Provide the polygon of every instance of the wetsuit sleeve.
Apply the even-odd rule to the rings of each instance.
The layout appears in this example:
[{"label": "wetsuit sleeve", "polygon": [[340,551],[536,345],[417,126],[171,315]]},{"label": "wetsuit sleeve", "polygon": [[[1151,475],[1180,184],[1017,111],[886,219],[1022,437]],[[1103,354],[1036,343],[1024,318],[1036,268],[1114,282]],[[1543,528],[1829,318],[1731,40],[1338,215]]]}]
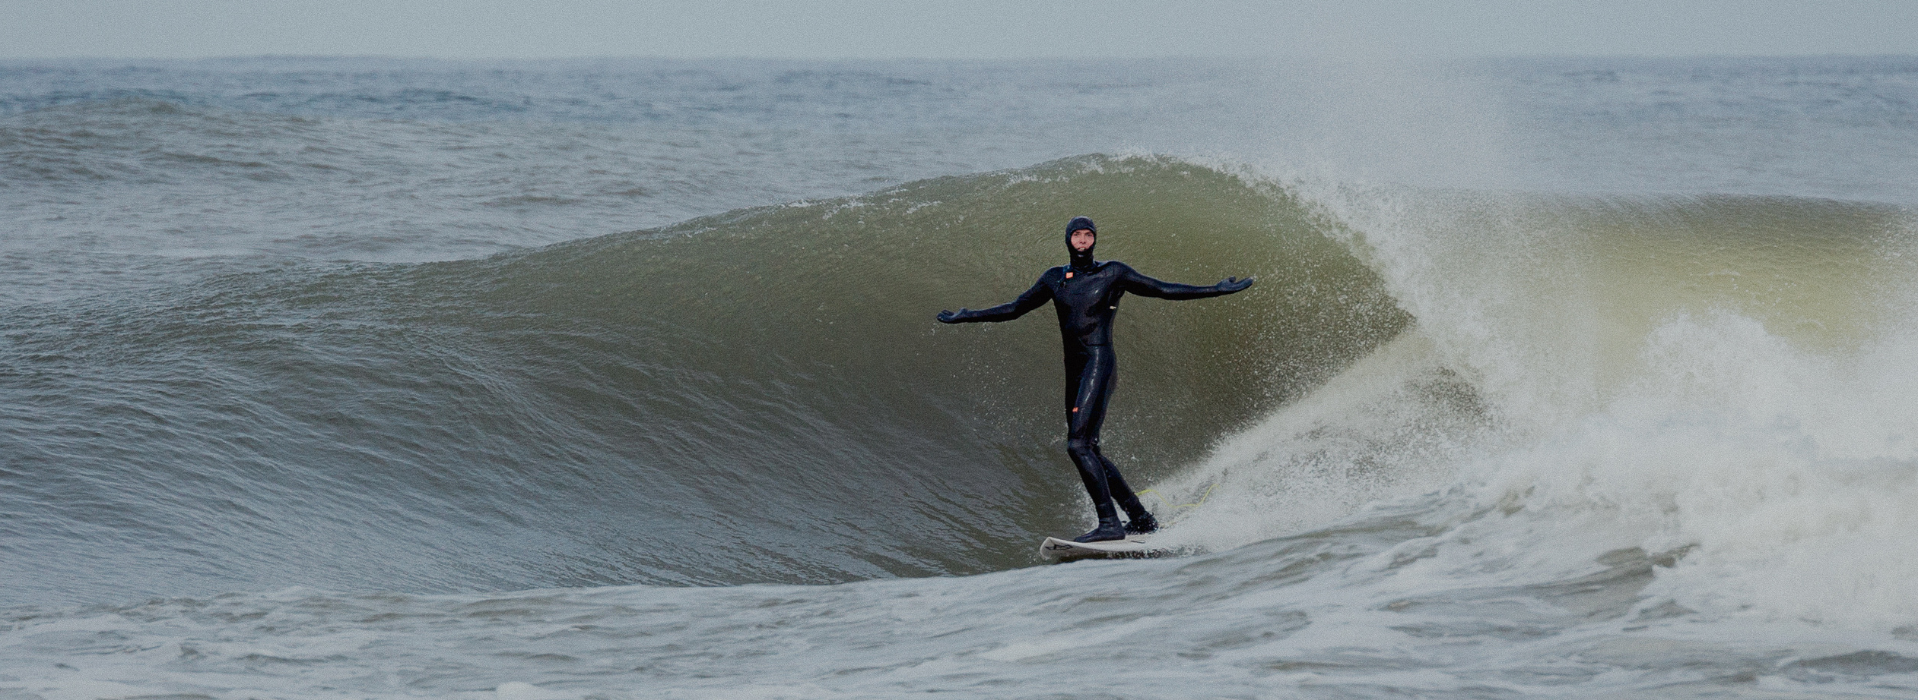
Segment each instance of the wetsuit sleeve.
[{"label": "wetsuit sleeve", "polygon": [[1122,281],[1124,291],[1141,296],[1175,300],[1197,299],[1227,295],[1240,291],[1249,285],[1249,279],[1244,282],[1230,279],[1217,285],[1205,286],[1196,286],[1162,281],[1139,273],[1128,266],[1124,270]]},{"label": "wetsuit sleeve", "polygon": [[980,310],[963,309],[948,316],[942,316],[941,320],[948,323],[990,322],[1005,321],[1015,319],[1041,306],[1052,299],[1051,289],[1042,276],[1034,285],[1012,302]]}]

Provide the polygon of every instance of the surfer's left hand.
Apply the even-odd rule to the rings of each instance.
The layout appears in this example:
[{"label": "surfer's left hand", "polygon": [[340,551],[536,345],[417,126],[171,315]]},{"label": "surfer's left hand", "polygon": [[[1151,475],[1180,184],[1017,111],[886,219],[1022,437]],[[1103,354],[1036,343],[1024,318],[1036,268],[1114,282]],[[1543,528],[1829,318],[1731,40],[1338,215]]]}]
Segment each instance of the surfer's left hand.
[{"label": "surfer's left hand", "polygon": [[965,313],[967,310],[963,308],[957,313],[947,310],[942,310],[937,316],[937,320],[943,323],[957,323],[961,314]]},{"label": "surfer's left hand", "polygon": [[1228,277],[1217,285],[1218,289],[1230,293],[1241,291],[1251,286],[1255,281],[1255,277],[1247,277],[1242,279],[1234,277]]}]

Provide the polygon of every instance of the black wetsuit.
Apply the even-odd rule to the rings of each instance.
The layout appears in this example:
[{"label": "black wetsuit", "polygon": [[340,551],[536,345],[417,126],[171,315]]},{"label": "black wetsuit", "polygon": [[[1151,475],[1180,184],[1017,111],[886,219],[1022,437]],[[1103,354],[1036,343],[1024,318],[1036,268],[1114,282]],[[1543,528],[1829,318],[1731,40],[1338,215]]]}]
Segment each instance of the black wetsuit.
[{"label": "black wetsuit", "polygon": [[[1157,525],[1110,460],[1100,452],[1100,430],[1116,381],[1116,358],[1111,344],[1113,322],[1119,302],[1124,293],[1174,300],[1206,298],[1234,293],[1248,287],[1253,280],[1228,280],[1206,287],[1164,282],[1141,274],[1122,262],[1092,260],[1091,251],[1071,251],[1072,263],[1046,270],[1029,290],[1010,303],[985,309],[940,313],[939,320],[946,323],[995,322],[1016,319],[1051,300],[1059,320],[1064,352],[1068,430],[1067,451],[1078,470],[1099,517],[1100,527],[1079,539],[1086,541],[1123,538],[1124,531],[1151,532]],[[1120,528],[1114,499],[1132,521],[1130,526]]]}]

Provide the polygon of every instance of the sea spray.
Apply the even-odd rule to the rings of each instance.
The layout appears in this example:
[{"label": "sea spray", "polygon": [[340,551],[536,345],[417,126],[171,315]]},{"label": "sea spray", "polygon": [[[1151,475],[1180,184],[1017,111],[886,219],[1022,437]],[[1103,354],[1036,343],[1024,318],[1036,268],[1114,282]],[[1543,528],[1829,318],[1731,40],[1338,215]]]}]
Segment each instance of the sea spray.
[{"label": "sea spray", "polygon": [[[1473,458],[1458,460],[1459,492],[1495,519],[1513,518],[1510,532],[1466,546],[1452,557],[1478,557],[1489,547],[1536,547],[1552,519],[1581,523],[1582,535],[1550,546],[1590,558],[1617,547],[1670,554],[1674,565],[1652,590],[1693,609],[1777,619],[1812,619],[1888,629],[1913,622],[1908,571],[1918,559],[1900,534],[1918,513],[1906,513],[1917,462],[1910,441],[1918,432],[1918,411],[1902,357],[1910,357],[1908,334],[1888,330],[1908,325],[1910,219],[1898,209],[1779,198],[1690,198],[1623,201],[1398,193],[1369,199],[1328,198],[1332,209],[1348,216],[1356,247],[1367,253],[1449,368],[1468,380],[1501,442],[1478,442]],[[1395,197],[1418,198],[1423,205],[1379,207]]]}]

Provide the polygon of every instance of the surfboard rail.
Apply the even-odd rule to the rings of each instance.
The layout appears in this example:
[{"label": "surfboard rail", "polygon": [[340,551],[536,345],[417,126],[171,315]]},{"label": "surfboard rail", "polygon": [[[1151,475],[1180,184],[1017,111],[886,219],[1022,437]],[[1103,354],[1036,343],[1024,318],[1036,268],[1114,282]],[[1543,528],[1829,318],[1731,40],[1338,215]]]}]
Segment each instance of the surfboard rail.
[{"label": "surfboard rail", "polygon": [[1094,558],[1116,559],[1149,558],[1164,556],[1168,551],[1151,546],[1148,535],[1133,535],[1121,540],[1087,543],[1080,543],[1048,536],[1041,544],[1039,553],[1042,557],[1055,562]]}]

